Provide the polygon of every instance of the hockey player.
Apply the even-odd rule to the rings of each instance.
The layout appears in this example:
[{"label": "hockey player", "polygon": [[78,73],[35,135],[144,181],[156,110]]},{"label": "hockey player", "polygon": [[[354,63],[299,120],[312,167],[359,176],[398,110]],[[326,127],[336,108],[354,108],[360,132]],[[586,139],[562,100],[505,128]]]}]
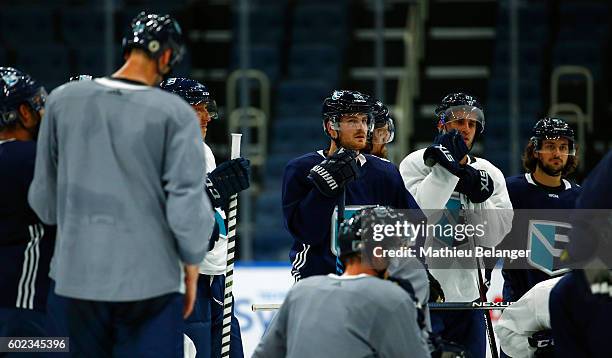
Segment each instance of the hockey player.
[{"label": "hockey player", "polygon": [[500,347],[507,356],[524,358],[539,357],[553,357],[553,343],[549,310],[549,300],[551,291],[562,277],[558,277],[539,282],[531,288],[521,297],[510,306],[504,309],[495,327],[495,333],[499,339]]},{"label": "hockey player", "polygon": [[[511,232],[504,240],[500,246],[522,249],[532,249],[528,245],[534,222],[539,221],[539,230],[547,230],[541,227],[545,225],[557,232],[569,231],[568,224],[568,210],[574,209],[576,200],[581,191],[580,187],[565,178],[576,169],[577,161],[574,133],[570,126],[561,118],[543,118],[534,125],[532,136],[524,150],[523,163],[526,173],[506,178],[506,185],[515,213]],[[505,301],[515,301],[537,283],[567,271],[556,267],[545,267],[530,259],[506,260],[503,268],[504,284],[503,296]],[[515,210],[517,209],[542,209],[540,210]],[[531,255],[540,255],[532,250]]]},{"label": "hockey player", "polygon": [[[217,168],[214,156],[209,146],[203,141],[206,163],[207,178],[205,187],[208,195],[215,208],[215,217],[217,226],[209,242],[209,251],[199,268],[200,274],[198,281],[198,293],[193,313],[186,321],[186,333],[194,343],[199,357],[221,357],[221,346],[224,294],[227,247],[227,229],[225,223],[225,213],[223,209],[228,206],[230,196],[248,188],[249,180],[250,162],[246,159],[240,158],[224,162]],[[165,90],[181,96],[198,113],[202,138],[205,139],[209,122],[218,119],[218,112],[215,102],[206,86],[194,80],[185,78],[170,78],[161,83],[160,87]],[[239,323],[232,310],[230,357],[243,357],[243,351]]]},{"label": "hockey player", "polygon": [[583,184],[583,190],[576,203],[577,212],[572,220],[573,229],[570,233],[569,256],[580,263],[586,261],[585,270],[575,270],[565,275],[553,289],[550,298],[550,307],[551,323],[555,345],[555,357],[612,357],[612,346],[608,343],[610,338],[609,327],[612,316],[612,264],[610,259],[612,224],[610,212],[612,199],[612,190],[610,183],[612,176],[612,151],[610,151],[593,170]]},{"label": "hockey player", "polygon": [[364,152],[378,157],[386,159],[387,157],[387,151],[386,144],[387,144],[393,141],[395,132],[394,122],[387,107],[381,101],[376,101],[373,114],[374,120],[374,128],[371,134],[368,138],[368,142]]},{"label": "hockey player", "polygon": [[58,224],[58,238],[55,247],[51,275],[55,282],[55,295],[64,302],[52,307],[65,317],[70,335],[70,351],[72,355],[97,357],[116,356],[146,356],[177,357],[177,346],[183,346],[183,318],[190,315],[195,300],[199,265],[205,256],[214,224],[213,208],[202,189],[205,170],[205,160],[197,116],[191,107],[179,97],[156,87],[181,58],[184,50],[181,31],[177,22],[168,15],[147,14],[143,12],[134,18],[123,40],[125,64],[111,76],[90,81],[70,82],[56,89],[49,97],[37,145],[35,172],[28,199],[33,209],[46,224]]},{"label": "hockey player", "polygon": [[373,128],[374,101],[368,96],[355,91],[334,91],[323,103],[323,130],[330,139],[330,145],[327,149],[309,153],[292,160],[286,165],[283,178],[282,201],[285,226],[295,240],[290,252],[292,264],[292,274],[296,280],[311,276],[336,272],[336,259],[330,248],[330,223],[333,211],[345,191],[346,205],[368,205],[377,204],[406,209],[418,209],[416,203],[410,194],[404,187],[397,168],[386,160],[370,155],[358,153],[366,147],[367,137]]},{"label": "hockey player", "polygon": [[[255,351],[253,358],[298,357],[430,357],[425,333],[420,322],[415,300],[401,286],[379,278],[384,275],[387,263],[365,259],[372,236],[366,233],[377,223],[398,215],[396,211],[382,206],[359,211],[341,225],[339,236],[340,258],[347,269],[341,277],[333,274],[306,278],[300,281],[290,290]],[[409,281],[401,283],[410,285]]]},{"label": "hockey player", "polygon": [[[488,222],[496,225],[488,225],[486,235],[472,243],[449,237],[427,237],[426,246],[436,249],[453,246],[462,246],[475,245],[489,247],[494,247],[509,231],[512,218],[511,210],[492,210],[491,209],[512,209],[501,171],[485,159],[475,157],[468,154],[475,140],[484,130],[484,116],[481,105],[475,97],[464,93],[451,93],[443,98],[435,111],[438,133],[432,146],[410,153],[400,164],[400,171],[406,187],[415,198],[420,207],[424,209],[459,209],[467,213],[471,224]],[[440,282],[446,301],[472,301],[481,299],[484,295],[478,283],[479,279],[474,258],[449,258],[437,259],[429,257],[427,261],[431,274]],[[485,324],[482,312],[472,311],[438,311],[431,314],[433,332],[441,335],[443,339],[461,344],[468,349],[473,357],[485,357]],[[429,217],[430,221],[439,220]]]},{"label": "hockey player", "polygon": [[36,148],[35,141],[44,111],[46,92],[44,87],[26,73],[11,67],[0,67],[0,173],[0,195],[2,199],[0,206],[0,293],[0,337],[33,337],[46,335],[46,301],[50,283],[48,275],[55,239],[55,228],[42,223],[27,202],[27,192],[33,177]]}]

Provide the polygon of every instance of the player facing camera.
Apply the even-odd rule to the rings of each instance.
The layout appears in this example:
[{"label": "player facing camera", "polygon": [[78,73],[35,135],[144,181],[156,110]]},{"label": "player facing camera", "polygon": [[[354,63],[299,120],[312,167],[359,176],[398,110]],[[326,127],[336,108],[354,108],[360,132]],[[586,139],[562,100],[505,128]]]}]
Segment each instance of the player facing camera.
[{"label": "player facing camera", "polygon": [[339,148],[343,148],[356,151],[362,151],[366,146],[367,140],[374,128],[374,118],[373,113],[375,103],[371,97],[357,91],[339,90],[335,90],[332,95],[324,100],[322,113],[323,117],[323,128],[325,133],[332,140],[329,150],[329,154],[333,153]]},{"label": "player facing camera", "polygon": [[575,143],[574,131],[563,119],[546,117],[538,121],[533,128],[532,132],[532,136],[523,153],[523,165],[526,171],[530,173],[537,173],[542,172],[549,176],[556,177],[558,176],[565,177],[574,172],[578,164],[577,149]]}]

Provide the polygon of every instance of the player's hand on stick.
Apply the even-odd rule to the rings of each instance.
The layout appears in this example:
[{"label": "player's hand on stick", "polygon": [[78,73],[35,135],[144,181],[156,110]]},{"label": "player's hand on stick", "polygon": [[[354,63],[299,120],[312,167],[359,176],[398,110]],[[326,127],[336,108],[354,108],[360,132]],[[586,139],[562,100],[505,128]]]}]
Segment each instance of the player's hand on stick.
[{"label": "player's hand on stick", "polygon": [[226,207],[229,202],[231,196],[240,192],[246,189],[250,186],[250,160],[243,158],[238,158],[221,163],[215,170],[207,174],[206,181],[206,191],[214,207]]},{"label": "player's hand on stick", "polygon": [[456,176],[460,168],[459,163],[469,151],[468,147],[459,132],[455,129],[445,133],[441,133],[436,136],[432,145],[425,150],[424,155],[424,161],[427,166],[431,167],[437,163],[441,165],[450,172]]},{"label": "player's hand on stick", "polygon": [[311,169],[308,177],[312,180],[316,188],[324,195],[328,197],[335,197],[340,193],[347,184],[359,176],[359,167],[356,159],[358,155],[355,151],[342,148],[331,156]]},{"label": "player's hand on stick", "polygon": [[487,200],[492,194],[494,190],[494,184],[488,173],[484,170],[479,170],[467,165],[461,167],[461,169],[458,175],[460,179],[456,187],[456,191],[464,194],[474,203],[481,203]]},{"label": "player's hand on stick", "polygon": [[199,270],[198,265],[184,265],[184,272],[185,276],[184,278],[185,288],[184,303],[183,314],[183,318],[185,319],[190,316],[193,310],[196,299],[198,276],[199,278]]}]

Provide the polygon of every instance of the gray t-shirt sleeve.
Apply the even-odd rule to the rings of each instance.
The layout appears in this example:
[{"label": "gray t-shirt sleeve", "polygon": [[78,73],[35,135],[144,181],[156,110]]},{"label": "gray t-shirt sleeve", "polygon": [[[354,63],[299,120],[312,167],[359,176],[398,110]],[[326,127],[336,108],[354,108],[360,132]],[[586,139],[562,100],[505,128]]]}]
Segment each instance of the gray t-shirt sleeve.
[{"label": "gray t-shirt sleeve", "polygon": [[204,193],[203,184],[206,165],[198,119],[194,110],[186,105],[177,107],[175,117],[170,119],[167,124],[167,133],[165,147],[164,165],[162,171],[163,188],[167,195],[166,208],[166,216],[169,226],[175,237],[180,257],[183,262],[189,264],[200,264],[204,257],[208,246],[208,241],[212,232],[214,223],[214,213],[209,199]]},{"label": "gray t-shirt sleeve", "polygon": [[373,331],[373,335],[379,335],[378,339],[373,338],[380,342],[379,347],[379,357],[399,357],[408,356],[417,358],[424,357],[430,358],[428,346],[424,334],[418,326],[416,314],[416,309],[411,299],[406,294],[406,300],[403,300],[393,308],[389,309],[384,313],[377,315],[375,323],[372,327],[385,327],[384,330]]},{"label": "gray t-shirt sleeve", "polygon": [[50,225],[57,225],[57,152],[58,151],[55,125],[54,102],[55,96],[51,95],[48,99],[45,114],[42,119],[38,135],[34,177],[29,189],[28,198],[29,204],[43,222]]},{"label": "gray t-shirt sleeve", "polygon": [[278,312],[274,316],[262,338],[255,350],[251,358],[266,358],[285,357],[287,353],[287,325],[291,291],[290,291]]}]

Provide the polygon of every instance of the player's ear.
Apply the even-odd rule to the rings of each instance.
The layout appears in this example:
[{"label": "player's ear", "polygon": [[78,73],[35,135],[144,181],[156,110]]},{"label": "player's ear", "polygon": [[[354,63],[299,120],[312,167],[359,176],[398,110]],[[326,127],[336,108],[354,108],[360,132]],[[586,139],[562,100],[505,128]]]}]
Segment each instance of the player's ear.
[{"label": "player's ear", "polygon": [[165,68],[163,67],[169,66],[170,61],[172,53],[172,49],[168,48],[164,50],[158,60],[160,65],[160,68]]},{"label": "player's ear", "polygon": [[35,117],[32,109],[27,104],[23,103],[23,104],[19,105],[18,110],[21,121],[24,126],[24,127],[28,128],[32,127],[36,124],[35,121]]},{"label": "player's ear", "polygon": [[326,128],[328,132],[333,139],[336,139],[338,136],[338,132],[334,129],[333,128],[332,121],[327,121],[326,124]]}]

